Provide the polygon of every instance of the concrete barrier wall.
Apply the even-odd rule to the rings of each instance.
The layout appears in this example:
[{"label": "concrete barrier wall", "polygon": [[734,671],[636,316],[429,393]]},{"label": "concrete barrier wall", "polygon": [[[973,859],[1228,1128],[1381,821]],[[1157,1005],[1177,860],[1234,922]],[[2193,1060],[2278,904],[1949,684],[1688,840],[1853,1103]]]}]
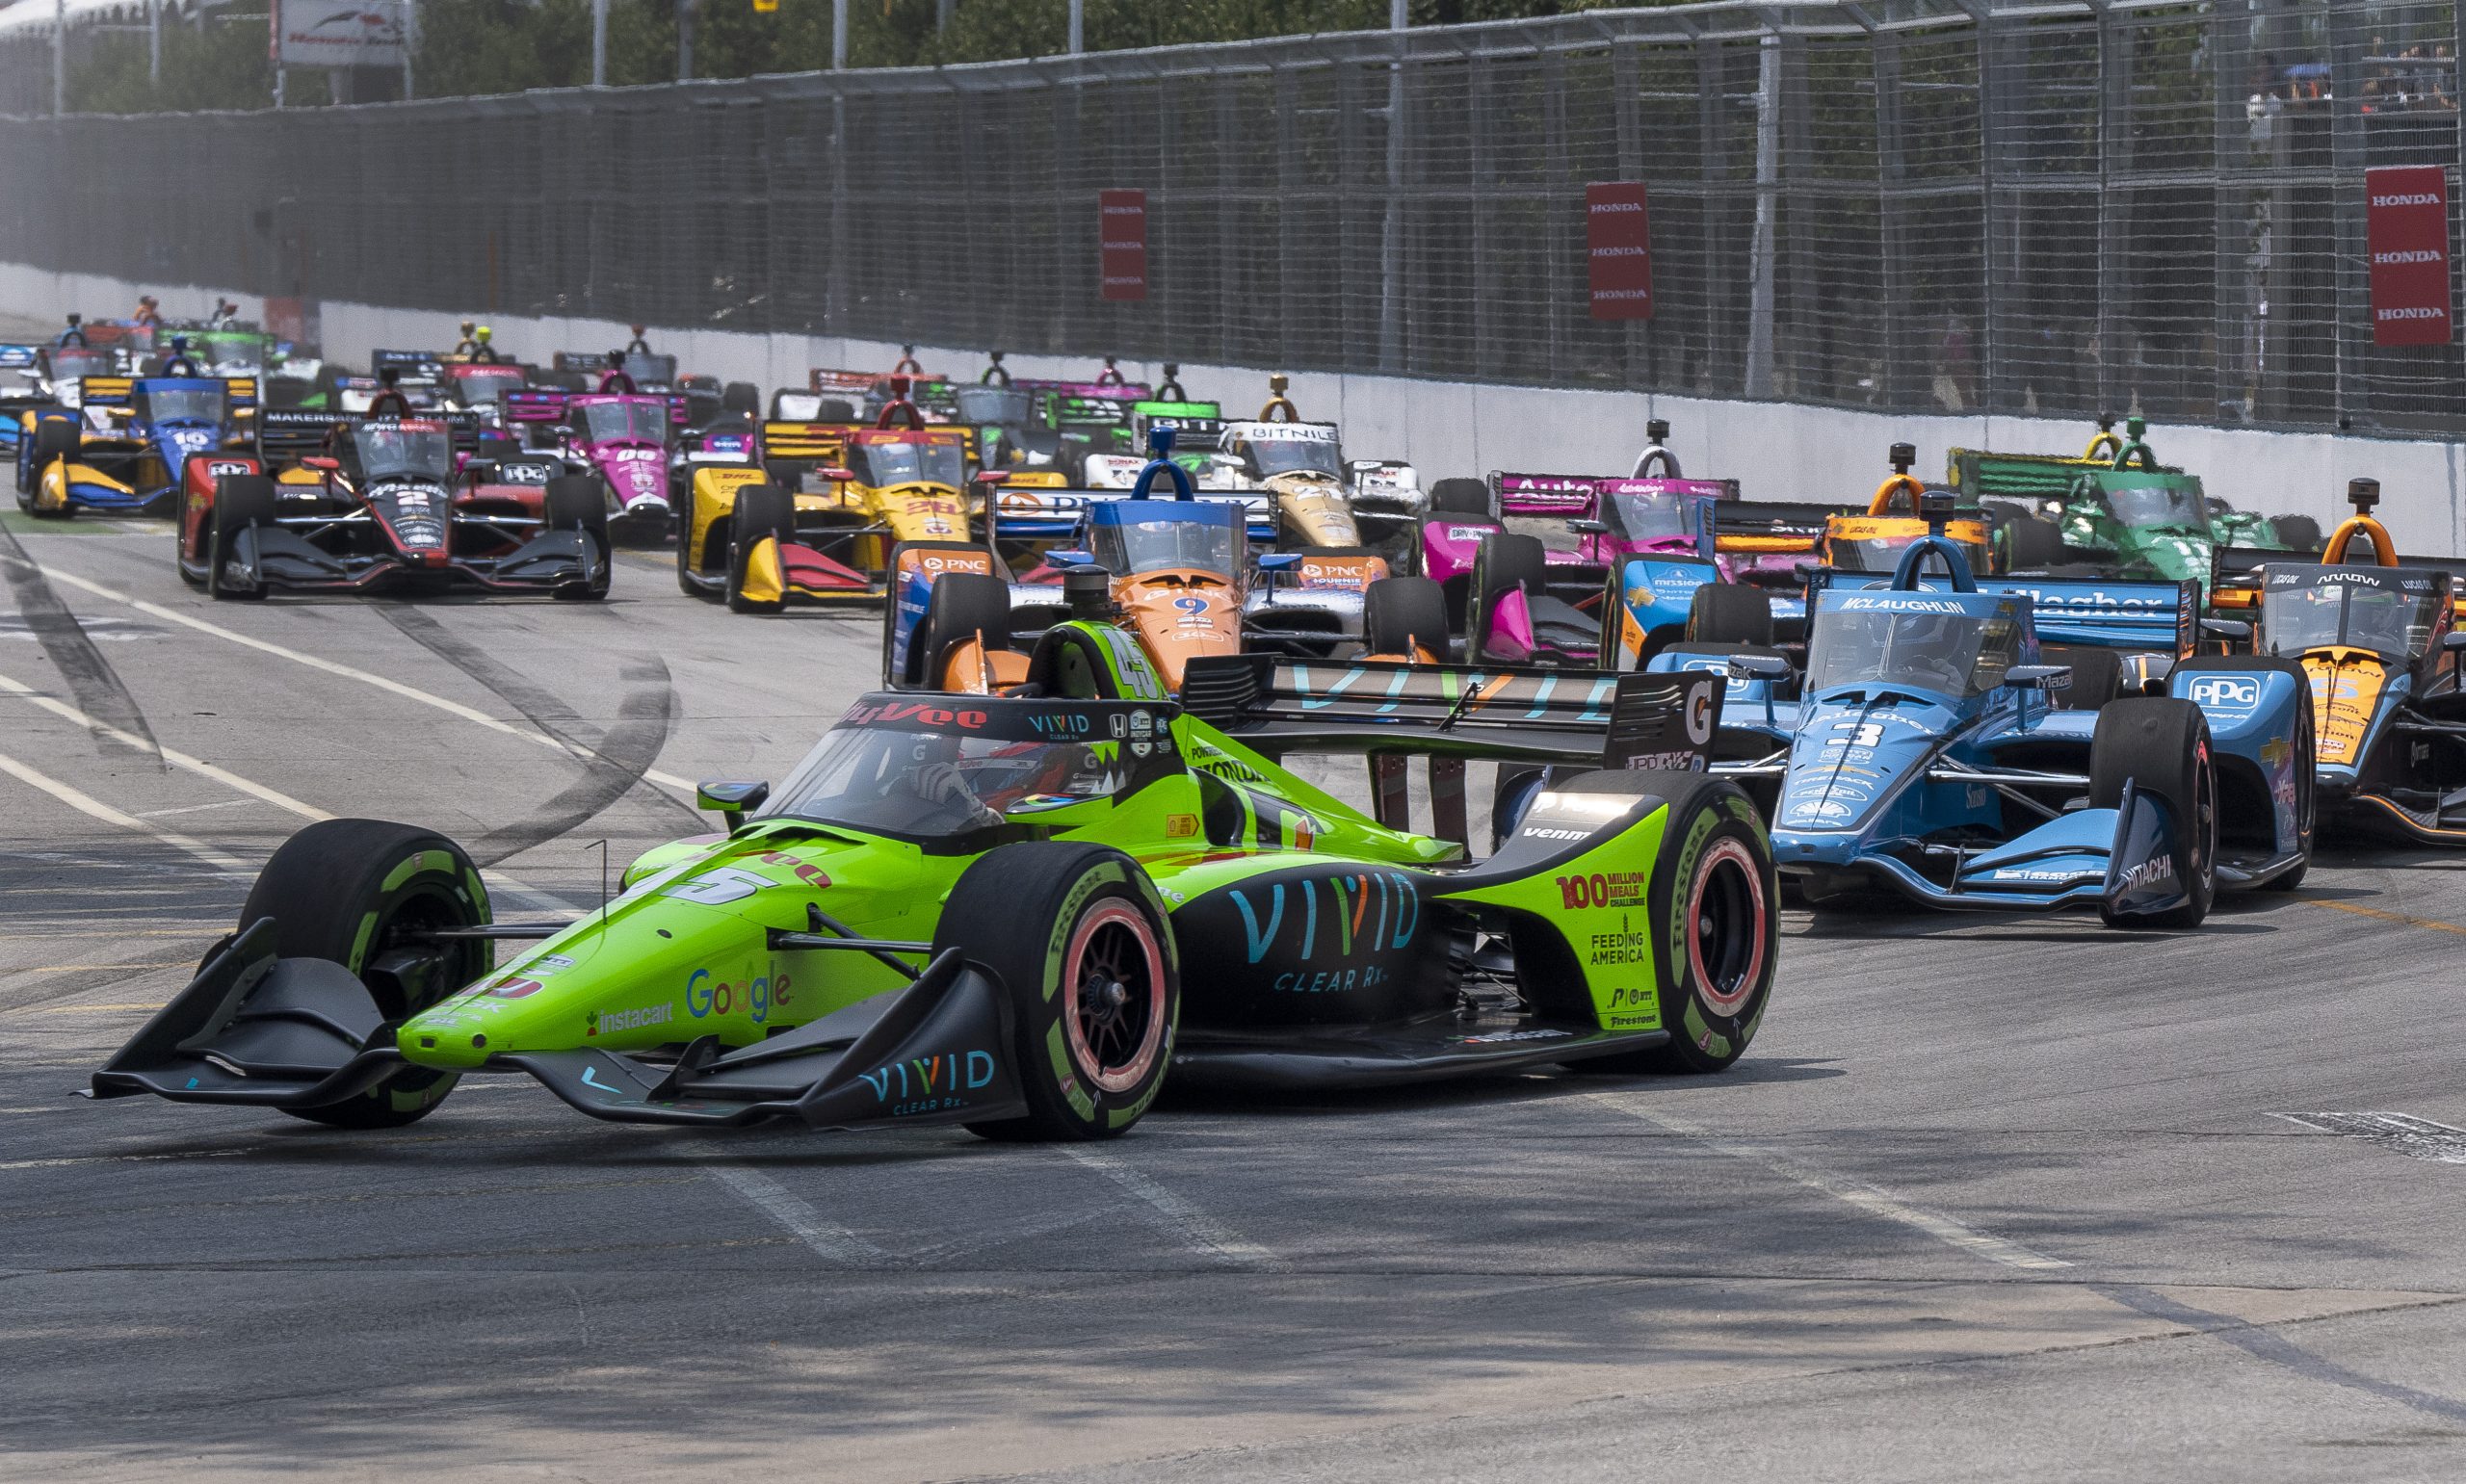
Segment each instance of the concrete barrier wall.
[{"label": "concrete barrier wall", "polygon": [[[1428,481],[1498,469],[1563,473],[1625,473],[1652,417],[1672,423],[1671,444],[1690,475],[1738,477],[1749,497],[1861,500],[1887,472],[1886,450],[1896,440],[1917,444],[1922,475],[1939,477],[1953,446],[2018,452],[2078,452],[2095,429],[2075,422],[1990,415],[1906,416],[1831,407],[1618,392],[1449,382],[1367,375],[1295,373],[1290,393],[1306,416],[1338,421],[1349,456],[1409,459]],[[2209,490],[2263,513],[2308,513],[2327,526],[2345,512],[2343,491],[2349,477],[2372,476],[2383,483],[2383,514],[2403,550],[2428,555],[2466,554],[2466,442],[2162,426],[2151,436],[2162,459],[2202,476]],[[649,340],[692,370],[762,386],[804,385],[809,367],[889,368],[900,354],[895,344],[797,335],[654,328]],[[208,313],[217,290],[133,285],[118,280],[0,264],[0,309],[50,323],[71,308],[99,319],[125,314],[141,291],[156,294],[171,316]],[[328,356],[363,366],[372,348],[446,348],[456,337],[452,315],[330,301],[322,306],[322,332]],[[543,361],[555,351],[616,347],[628,339],[629,327],[613,322],[499,317],[490,321],[497,343],[516,357]],[[1240,410],[1265,399],[1268,368],[1220,366],[1184,361],[1180,380],[1194,395]],[[917,355],[932,374],[973,378],[986,364],[983,347],[917,347]],[[1096,359],[1010,354],[1004,364],[1016,375],[1092,379]],[[1120,369],[1133,379],[1156,379],[1154,365],[1125,360]],[[227,293],[251,317],[263,307],[256,296]]]}]

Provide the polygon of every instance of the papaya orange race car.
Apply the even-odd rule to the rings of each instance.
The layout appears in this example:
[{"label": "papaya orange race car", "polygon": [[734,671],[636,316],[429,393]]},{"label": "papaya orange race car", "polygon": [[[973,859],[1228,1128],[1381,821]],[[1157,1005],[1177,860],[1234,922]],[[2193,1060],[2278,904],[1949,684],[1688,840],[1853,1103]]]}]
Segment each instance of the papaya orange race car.
[{"label": "papaya orange race car", "polygon": [[[2220,547],[2213,560],[2212,600],[2219,614],[2244,613],[2257,622],[2213,618],[2207,626],[2248,641],[2250,668],[2294,671],[2310,688],[2317,737],[2316,781],[2323,820],[2406,843],[2466,846],[2466,693],[2461,693],[2459,668],[2466,634],[2456,627],[2466,602],[2457,591],[2466,559],[2400,556],[2387,529],[2371,513],[2380,495],[2377,481],[2357,478],[2348,489],[2355,513],[2330,535],[2318,561],[2272,550]],[[2210,689],[2206,706],[2258,704],[2258,679],[2204,674],[2193,684]]]}]

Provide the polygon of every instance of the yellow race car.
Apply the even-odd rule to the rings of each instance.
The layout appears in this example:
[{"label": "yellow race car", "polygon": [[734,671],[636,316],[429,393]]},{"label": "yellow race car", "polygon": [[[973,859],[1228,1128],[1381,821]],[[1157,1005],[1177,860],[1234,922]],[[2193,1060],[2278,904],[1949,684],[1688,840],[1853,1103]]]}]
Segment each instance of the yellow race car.
[{"label": "yellow race car", "polygon": [[757,458],[743,465],[705,465],[695,469],[679,518],[678,571],[681,589],[692,595],[723,598],[736,612],[776,612],[789,603],[881,598],[888,552],[902,542],[971,541],[982,537],[990,478],[972,478],[974,441],[966,429],[930,426],[904,396],[886,405],[874,427],[774,421],[763,426]]}]

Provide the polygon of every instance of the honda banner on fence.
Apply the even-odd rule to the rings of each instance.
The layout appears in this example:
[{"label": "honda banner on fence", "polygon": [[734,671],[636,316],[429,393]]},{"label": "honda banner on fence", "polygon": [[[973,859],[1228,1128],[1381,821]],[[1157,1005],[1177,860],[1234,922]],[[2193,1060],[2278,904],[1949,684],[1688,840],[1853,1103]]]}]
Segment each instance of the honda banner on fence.
[{"label": "honda banner on fence", "polygon": [[1147,293],[1147,247],[1145,194],[1143,190],[1103,190],[1099,194],[1100,299],[1112,301],[1143,301]]},{"label": "honda banner on fence", "polygon": [[1649,320],[1652,315],[1651,267],[1645,185],[1639,183],[1594,183],[1587,186],[1588,277],[1591,318],[1602,320]]},{"label": "honda banner on fence", "polygon": [[2448,195],[2445,166],[2377,168],[2367,170],[2370,291],[2375,347],[2449,345],[2453,337]]},{"label": "honda banner on fence", "polygon": [[277,65],[330,67],[372,66],[400,67],[405,55],[400,0],[275,0],[272,5],[273,59]]}]

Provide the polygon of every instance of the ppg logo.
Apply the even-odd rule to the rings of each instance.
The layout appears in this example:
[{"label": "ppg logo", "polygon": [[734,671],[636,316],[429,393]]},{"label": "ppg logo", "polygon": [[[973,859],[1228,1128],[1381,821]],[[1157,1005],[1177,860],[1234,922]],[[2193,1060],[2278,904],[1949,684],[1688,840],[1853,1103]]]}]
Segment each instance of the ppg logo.
[{"label": "ppg logo", "polygon": [[2205,710],[2217,709],[2250,709],[2258,706],[2261,696],[2260,681],[2250,678],[2212,674],[2193,677],[2189,688],[2190,698]]}]

